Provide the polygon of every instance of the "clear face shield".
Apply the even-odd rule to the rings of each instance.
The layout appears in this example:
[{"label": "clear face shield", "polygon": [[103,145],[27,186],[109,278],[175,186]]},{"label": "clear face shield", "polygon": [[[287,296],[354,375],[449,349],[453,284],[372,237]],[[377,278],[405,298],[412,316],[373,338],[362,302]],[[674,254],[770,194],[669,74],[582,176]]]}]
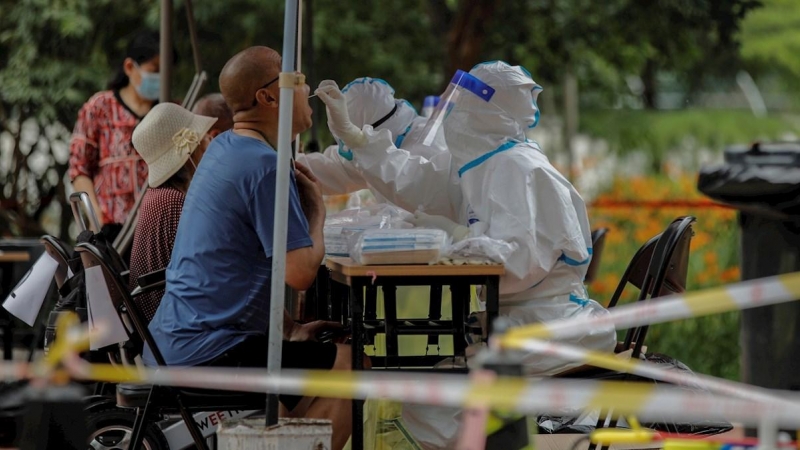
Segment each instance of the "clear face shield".
[{"label": "clear face shield", "polygon": [[463,95],[475,95],[489,103],[496,90],[479,79],[462,70],[458,70],[445,91],[440,97],[439,103],[434,109],[423,131],[421,139],[423,145],[429,146],[433,143],[443,124],[452,110]]}]

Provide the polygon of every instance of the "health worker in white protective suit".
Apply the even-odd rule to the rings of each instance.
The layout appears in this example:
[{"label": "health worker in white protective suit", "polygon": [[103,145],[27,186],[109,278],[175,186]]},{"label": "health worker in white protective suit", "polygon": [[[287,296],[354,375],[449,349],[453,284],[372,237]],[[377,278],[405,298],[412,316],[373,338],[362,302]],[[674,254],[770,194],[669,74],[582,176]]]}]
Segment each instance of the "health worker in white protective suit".
[{"label": "health worker in white protective suit", "polygon": [[[439,133],[432,145],[418,146],[408,144],[419,141],[417,137],[425,127],[427,119],[420,116],[412,105],[405,100],[394,98],[395,90],[385,81],[379,78],[361,77],[347,84],[341,91],[345,99],[351,122],[359,127],[369,125],[377,130],[386,130],[390,133],[393,145],[407,150],[412,154],[428,158],[446,150],[443,135]],[[338,136],[335,130],[331,128],[332,133],[338,144],[326,148],[324,152],[297,155],[297,159],[311,170],[318,179],[324,195],[340,195],[352,193],[370,187],[353,162],[353,153]],[[335,82],[326,79],[319,86],[331,85],[335,86]],[[379,202],[384,202],[385,198],[373,191]]]},{"label": "health worker in white protective suit", "polygon": [[[478,64],[468,73],[460,71],[455,75],[423,133],[422,142],[442,128],[448,146],[449,168],[445,172],[442,165],[393,147],[386,133],[365,126],[361,129],[349,123],[346,109],[335,90],[320,87],[318,96],[328,105],[329,124],[353,151],[355,164],[382,195],[390,194],[394,186],[418,186],[395,201],[399,206],[440,202],[439,197],[446,196],[454,207],[451,213],[417,213],[417,226],[444,228],[457,241],[474,241],[478,247],[491,243],[509,249],[503,256],[506,272],[500,283],[500,314],[516,325],[550,321],[567,318],[608,314],[604,308],[588,297],[583,282],[592,253],[589,222],[584,201],[571,184],[550,163],[537,144],[526,139],[526,131],[537,124],[540,115],[535,101],[541,89],[524,68],[500,62]],[[409,429],[426,448],[452,448],[457,433],[459,412],[449,408],[406,407],[403,416]],[[552,375],[580,365],[531,353],[524,361],[526,373],[532,375]],[[566,341],[592,350],[612,351],[616,342],[614,329],[586,329],[584,336]]]}]

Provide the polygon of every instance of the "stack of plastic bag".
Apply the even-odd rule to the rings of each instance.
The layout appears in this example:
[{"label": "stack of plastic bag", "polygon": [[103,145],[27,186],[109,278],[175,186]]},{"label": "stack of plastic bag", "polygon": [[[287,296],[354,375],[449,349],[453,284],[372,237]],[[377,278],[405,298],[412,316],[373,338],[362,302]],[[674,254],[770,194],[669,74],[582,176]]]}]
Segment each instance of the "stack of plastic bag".
[{"label": "stack of plastic bag", "polygon": [[517,244],[494,239],[482,235],[480,236],[467,238],[451,245],[444,251],[438,264],[451,265],[482,265],[505,264],[508,259],[517,248]]},{"label": "stack of plastic bag", "polygon": [[433,264],[439,260],[443,252],[449,244],[448,236],[443,230],[433,229],[414,228],[412,229],[372,229],[364,231],[351,249],[350,256],[358,263],[364,265],[409,264]]},{"label": "stack of plastic bag", "polygon": [[325,241],[326,253],[331,256],[349,256],[351,248],[357,239],[365,230],[374,229],[386,229],[409,228],[413,226],[404,220],[411,217],[410,213],[391,205],[385,204],[381,204],[368,207],[349,209],[327,216],[323,232]]}]

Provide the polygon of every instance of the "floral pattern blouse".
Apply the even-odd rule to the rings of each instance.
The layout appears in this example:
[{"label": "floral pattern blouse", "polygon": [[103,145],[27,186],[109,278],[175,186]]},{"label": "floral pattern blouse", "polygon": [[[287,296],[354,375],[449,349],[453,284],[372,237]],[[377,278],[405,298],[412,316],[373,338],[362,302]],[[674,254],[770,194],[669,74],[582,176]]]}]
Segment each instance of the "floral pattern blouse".
[{"label": "floral pattern blouse", "polygon": [[81,109],[74,129],[70,147],[69,176],[72,180],[81,175],[88,176],[93,182],[100,208],[103,223],[124,223],[135,202],[141,188],[146,181],[148,172],[146,164],[132,146],[132,132],[141,119],[123,103],[118,91],[105,91],[95,94]]}]

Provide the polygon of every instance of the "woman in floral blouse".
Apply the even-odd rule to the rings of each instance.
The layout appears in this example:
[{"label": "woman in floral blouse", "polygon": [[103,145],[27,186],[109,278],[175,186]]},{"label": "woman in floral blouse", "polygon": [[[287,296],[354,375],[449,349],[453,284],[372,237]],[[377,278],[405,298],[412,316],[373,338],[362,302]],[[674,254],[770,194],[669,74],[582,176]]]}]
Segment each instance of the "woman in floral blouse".
[{"label": "woman in floral blouse", "polygon": [[123,224],[135,204],[137,196],[147,178],[147,166],[134,149],[131,139],[134,128],[156,103],[160,92],[159,63],[159,35],[153,32],[141,32],[133,38],[115,77],[109,84],[109,90],[96,93],[81,109],[74,130],[70,147],[69,175],[76,192],[88,192],[102,224]]}]

